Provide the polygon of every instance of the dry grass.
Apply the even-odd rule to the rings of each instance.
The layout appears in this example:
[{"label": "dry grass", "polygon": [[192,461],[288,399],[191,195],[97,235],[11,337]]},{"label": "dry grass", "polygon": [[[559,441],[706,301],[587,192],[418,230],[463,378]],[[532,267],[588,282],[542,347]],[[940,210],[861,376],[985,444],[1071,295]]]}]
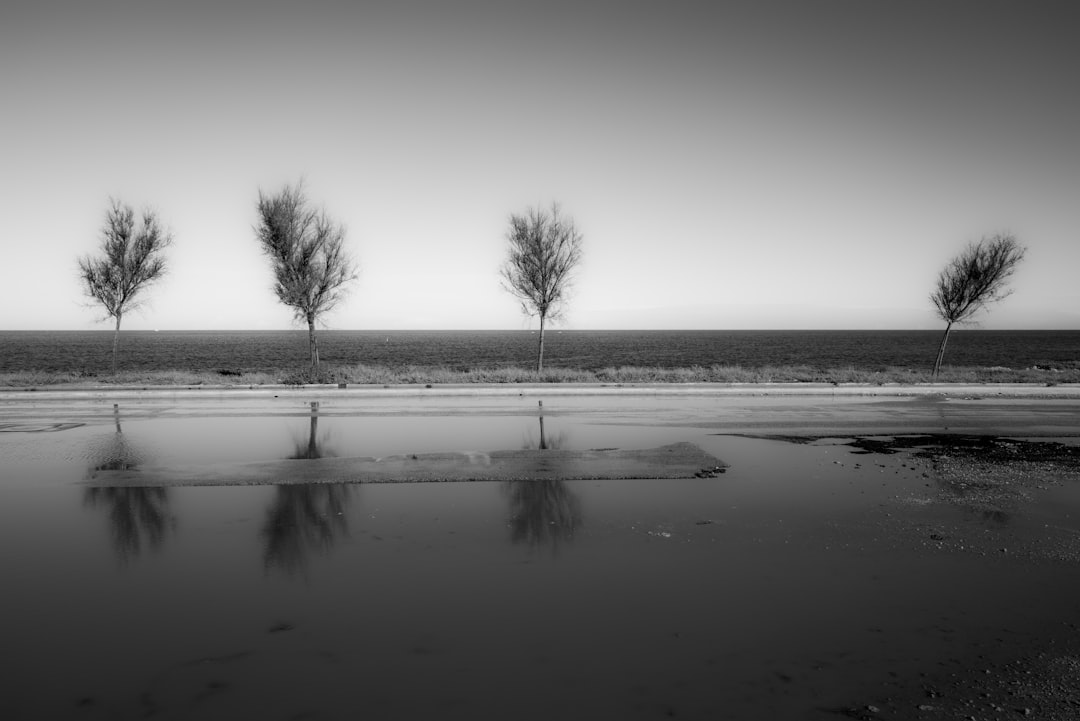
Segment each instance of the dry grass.
[{"label": "dry grass", "polygon": [[[566,368],[548,368],[541,373],[518,367],[495,367],[460,369],[438,366],[405,366],[397,367],[357,365],[328,368],[315,379],[306,371],[282,370],[272,372],[216,371],[197,372],[180,370],[146,371],[122,371],[118,374],[21,372],[0,373],[0,387],[105,386],[185,386],[244,387],[268,385],[337,384],[344,383],[353,385],[579,383],[620,384],[651,383],[821,383],[883,385],[888,384],[921,384],[933,382],[929,370],[893,367],[874,369],[847,368],[823,369],[806,366],[774,366],[750,367],[717,365],[670,368],[624,366],[590,370]],[[1023,369],[944,367],[937,383],[1026,383],[1048,385],[1080,382],[1080,361],[1061,368],[1040,367]]]}]

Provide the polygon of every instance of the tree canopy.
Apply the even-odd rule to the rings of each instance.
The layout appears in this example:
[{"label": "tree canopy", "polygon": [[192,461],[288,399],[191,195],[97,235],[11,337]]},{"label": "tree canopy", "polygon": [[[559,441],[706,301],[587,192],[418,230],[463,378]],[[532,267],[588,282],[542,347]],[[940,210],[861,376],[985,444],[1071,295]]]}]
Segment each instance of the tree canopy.
[{"label": "tree canopy", "polygon": [[989,303],[1003,299],[1011,293],[1004,287],[1026,254],[1026,249],[1019,244],[1014,236],[1000,234],[970,244],[941,271],[935,288],[929,297],[940,318],[948,323],[965,323]]}]

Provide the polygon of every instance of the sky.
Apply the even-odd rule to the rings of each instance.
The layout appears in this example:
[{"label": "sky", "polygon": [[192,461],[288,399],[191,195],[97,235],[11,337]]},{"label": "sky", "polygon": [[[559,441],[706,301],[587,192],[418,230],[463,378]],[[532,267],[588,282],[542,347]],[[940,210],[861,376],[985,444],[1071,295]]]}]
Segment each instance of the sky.
[{"label": "sky", "polygon": [[285,329],[299,327],[273,294],[270,268],[253,235],[257,195],[303,180],[309,199],[347,227],[347,247],[360,268],[347,296],[322,322],[332,329],[535,329],[500,283],[509,215],[557,201],[584,235],[583,256],[560,327],[573,329],[934,329],[942,327],[927,299],[940,269],[969,242],[1000,232],[1015,234],[1029,252],[1011,282],[1012,294],[979,318],[983,329],[1080,329],[1080,94],[1077,90],[1079,3],[1067,1],[775,0],[692,2],[483,1],[305,2],[15,0],[0,8],[0,330],[112,328],[81,291],[76,259],[96,252],[109,198],[156,211],[173,234],[168,274],[123,321],[124,329]]}]

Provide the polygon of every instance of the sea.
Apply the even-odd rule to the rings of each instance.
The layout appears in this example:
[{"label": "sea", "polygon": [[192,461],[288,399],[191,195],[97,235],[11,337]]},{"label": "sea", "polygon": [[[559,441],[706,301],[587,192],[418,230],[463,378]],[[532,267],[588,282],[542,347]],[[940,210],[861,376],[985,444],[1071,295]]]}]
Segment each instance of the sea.
[{"label": "sea", "polygon": [[[550,330],[545,334],[545,367],[596,369],[622,366],[675,367],[735,365],[752,368],[785,365],[873,370],[891,367],[932,368],[942,331],[860,330],[777,331],[773,330],[644,330],[640,331]],[[538,335],[535,331],[377,331],[319,330],[320,359],[329,365],[440,366],[457,370],[510,366],[529,367],[535,363]],[[308,361],[307,330],[259,331],[121,331],[118,357],[121,370],[265,371],[304,366]],[[1077,367],[1080,363],[1080,330],[1036,330],[1014,331],[962,329],[951,332],[945,356],[945,365],[976,367]],[[0,372],[29,371],[98,373],[110,370],[113,331],[0,331]]]}]

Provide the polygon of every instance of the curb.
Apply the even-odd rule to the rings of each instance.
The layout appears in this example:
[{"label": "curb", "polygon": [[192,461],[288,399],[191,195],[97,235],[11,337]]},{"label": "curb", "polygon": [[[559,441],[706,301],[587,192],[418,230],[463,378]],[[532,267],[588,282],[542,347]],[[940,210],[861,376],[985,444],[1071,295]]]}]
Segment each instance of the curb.
[{"label": "curb", "polygon": [[829,397],[929,397],[954,398],[1080,399],[1080,383],[1049,386],[1038,384],[935,384],[901,385],[806,383],[711,384],[705,383],[680,384],[456,384],[356,385],[338,384],[235,386],[102,386],[0,388],[0,402],[37,400],[46,401],[144,397],[171,398],[303,397],[486,397],[537,396],[665,396],[688,397],[814,396]]}]

